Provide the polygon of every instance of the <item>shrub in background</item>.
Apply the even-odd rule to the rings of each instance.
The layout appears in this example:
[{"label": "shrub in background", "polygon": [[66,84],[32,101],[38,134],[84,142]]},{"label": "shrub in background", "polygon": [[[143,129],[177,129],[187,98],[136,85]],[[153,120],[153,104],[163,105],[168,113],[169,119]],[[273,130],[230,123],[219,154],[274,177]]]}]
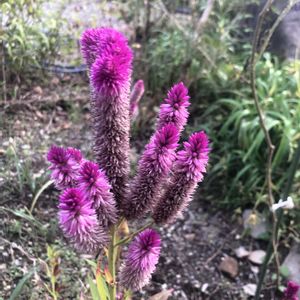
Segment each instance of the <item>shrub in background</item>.
[{"label": "shrub in background", "polygon": [[39,67],[42,61],[49,62],[57,51],[59,35],[59,29],[62,23],[62,18],[51,17],[47,17],[43,8],[44,0],[31,1],[31,0],[6,0],[1,2],[0,7],[0,19],[2,24],[0,34],[0,42],[2,62],[5,66],[1,74],[2,80],[6,79],[8,83],[11,82],[17,83],[21,78],[26,78],[25,74],[33,67]]}]

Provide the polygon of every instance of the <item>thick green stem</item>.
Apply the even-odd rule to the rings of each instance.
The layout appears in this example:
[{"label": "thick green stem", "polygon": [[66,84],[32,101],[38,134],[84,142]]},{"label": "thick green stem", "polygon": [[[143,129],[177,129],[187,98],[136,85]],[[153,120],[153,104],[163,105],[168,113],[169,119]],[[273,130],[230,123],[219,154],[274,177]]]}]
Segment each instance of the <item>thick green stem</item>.
[{"label": "thick green stem", "polygon": [[111,274],[113,281],[112,286],[111,284],[109,288],[110,296],[110,300],[115,300],[116,298],[116,255],[118,250],[116,246],[115,248],[115,244],[117,239],[117,229],[115,225],[111,227],[111,244],[110,244],[108,256],[109,270]]},{"label": "thick green stem", "polygon": [[[293,181],[297,168],[300,158],[300,142],[299,140],[297,149],[295,153],[289,169],[288,176],[287,184],[283,193],[282,201],[286,201],[287,197],[288,197],[291,190]],[[257,287],[255,296],[254,300],[258,300],[259,299],[262,286],[266,274],[267,268],[273,252],[273,242],[274,241],[270,240],[267,250],[266,256],[265,257],[264,262],[261,268]],[[275,227],[275,234],[276,244],[278,240],[278,234],[280,226],[281,221],[283,216],[283,209],[280,208],[278,211],[277,220]]]}]

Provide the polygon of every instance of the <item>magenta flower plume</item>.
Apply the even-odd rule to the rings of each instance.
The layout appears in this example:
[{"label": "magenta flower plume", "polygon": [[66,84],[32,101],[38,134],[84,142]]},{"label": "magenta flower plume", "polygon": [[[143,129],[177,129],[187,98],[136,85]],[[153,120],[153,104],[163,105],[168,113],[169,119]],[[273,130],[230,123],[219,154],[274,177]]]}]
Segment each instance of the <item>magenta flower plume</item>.
[{"label": "magenta flower plume", "polygon": [[284,292],[284,298],[281,300],[299,300],[297,294],[300,288],[300,286],[296,283],[292,281],[290,281],[289,280],[288,285]]},{"label": "magenta flower plume", "polygon": [[81,190],[77,188],[68,188],[60,195],[59,210],[59,224],[64,234],[79,252],[95,254],[97,251],[108,243],[108,236],[99,225],[95,211],[92,207],[92,203],[86,198]]},{"label": "magenta flower plume", "polygon": [[111,28],[101,27],[103,28],[95,28],[87,29],[83,34],[81,40],[81,48],[82,54],[89,68],[90,68],[95,61],[98,56],[102,53],[106,51],[112,51],[114,48],[117,52],[120,47],[119,46],[120,43],[122,48],[122,43],[127,43],[126,38],[119,32]]},{"label": "magenta flower plume", "polygon": [[174,124],[180,132],[182,131],[187,122],[188,112],[187,108],[190,104],[189,99],[188,90],[182,82],[176,84],[170,89],[168,93],[168,97],[165,99],[163,104],[161,104],[160,109],[158,123],[158,128],[162,128],[165,124]]},{"label": "magenta flower plume", "polygon": [[112,191],[118,206],[126,194],[127,184],[130,169],[129,160],[129,132],[130,126],[129,105],[129,97],[132,66],[132,52],[128,45],[126,38],[121,33],[109,28],[102,28],[100,29],[86,32],[83,36],[82,43],[83,55],[87,58],[88,63],[92,63],[90,77],[92,97],[91,102],[91,110],[93,119],[94,135],[94,148],[97,162],[105,172],[112,186]]},{"label": "magenta flower plume", "polygon": [[172,170],[172,176],[161,198],[160,198],[152,216],[156,223],[167,223],[171,222],[186,208],[190,201],[198,182],[202,181],[208,161],[208,155],[210,150],[209,145],[209,141],[205,133],[202,131],[191,135],[188,142],[184,142],[184,150],[178,152],[177,157]]},{"label": "magenta flower plume", "polygon": [[146,229],[137,236],[131,243],[129,247],[126,259],[120,270],[120,281],[122,285],[126,288],[134,291],[139,290],[149,282],[151,275],[154,271],[159,258],[160,250],[160,237],[158,233],[151,229]]},{"label": "magenta flower plume", "polygon": [[175,126],[171,124],[164,126],[161,130],[156,132],[149,143],[145,148],[145,150],[139,162],[137,174],[132,183],[128,198],[122,207],[125,217],[130,219],[143,217],[144,213],[152,209],[160,192],[162,186],[175,158],[175,151],[178,145],[179,133]]},{"label": "magenta flower plume", "polygon": [[117,222],[117,211],[115,202],[113,198],[113,195],[110,191],[111,187],[103,171],[100,170],[97,164],[89,161],[85,161],[82,165],[79,171],[79,176],[78,178],[79,186],[84,193],[91,201],[97,213],[98,218],[99,222],[102,226],[107,227]]},{"label": "magenta flower plume", "polygon": [[135,84],[132,90],[130,97],[130,114],[131,120],[135,120],[138,114],[138,106],[139,102],[142,97],[144,93],[144,84],[143,80],[138,80]]},{"label": "magenta flower plume", "polygon": [[49,168],[52,172],[51,177],[54,181],[56,187],[61,190],[70,187],[77,185],[77,178],[78,172],[82,159],[82,155],[80,151],[76,149],[72,148],[65,148],[54,146],[52,146],[47,154],[47,158],[51,165]]}]

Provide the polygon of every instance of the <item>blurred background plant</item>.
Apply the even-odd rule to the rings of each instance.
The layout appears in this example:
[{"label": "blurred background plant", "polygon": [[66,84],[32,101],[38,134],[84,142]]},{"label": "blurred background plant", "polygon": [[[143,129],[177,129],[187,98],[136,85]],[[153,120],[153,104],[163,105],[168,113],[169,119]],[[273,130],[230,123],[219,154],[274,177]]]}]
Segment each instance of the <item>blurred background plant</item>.
[{"label": "blurred background plant", "polygon": [[[38,77],[40,68],[42,63],[51,62],[56,54],[59,47],[60,38],[59,31],[62,25],[63,19],[45,12],[42,5],[47,1],[41,0],[34,1],[30,0],[7,0],[1,1],[0,8],[0,18],[1,22],[0,39],[2,63],[1,81],[4,89],[8,83],[14,83],[16,88],[22,80],[28,79],[34,75]],[[8,97],[4,92],[4,98]]]}]

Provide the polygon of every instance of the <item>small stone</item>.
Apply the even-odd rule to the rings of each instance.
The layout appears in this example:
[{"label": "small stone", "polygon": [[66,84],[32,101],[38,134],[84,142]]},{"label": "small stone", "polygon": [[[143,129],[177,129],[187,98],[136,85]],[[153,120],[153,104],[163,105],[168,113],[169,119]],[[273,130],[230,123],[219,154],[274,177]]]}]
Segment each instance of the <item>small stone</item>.
[{"label": "small stone", "polygon": [[206,293],[207,289],[208,289],[209,285],[208,283],[204,283],[201,288],[201,292],[204,293]]},{"label": "small stone", "polygon": [[7,267],[5,263],[1,264],[0,265],[0,270],[2,271],[6,270]]},{"label": "small stone", "polygon": [[231,278],[235,278],[238,274],[238,262],[233,258],[228,256],[226,257],[225,257],[223,261],[220,263],[219,267],[220,271],[221,271],[226,274],[230,276]]},{"label": "small stone", "polygon": [[252,266],[250,267],[251,271],[255,274],[258,274],[259,272],[259,267],[257,266]]},{"label": "small stone", "polygon": [[33,88],[34,93],[40,95],[44,94],[43,93],[43,91],[41,87],[39,86],[37,86]]},{"label": "small stone", "polygon": [[186,234],[185,237],[188,241],[193,241],[194,240],[196,235],[192,233],[190,234]]},{"label": "small stone", "polygon": [[243,258],[248,256],[250,252],[246,250],[243,246],[241,246],[234,250],[235,253],[238,258]]},{"label": "small stone", "polygon": [[[300,267],[299,269],[300,263],[300,243],[295,243],[292,247],[289,253],[285,259],[283,263],[283,267],[287,268],[287,269],[289,273],[288,277],[289,279],[298,283],[300,282]],[[300,295],[300,290],[299,292],[299,297]]]},{"label": "small stone", "polygon": [[256,250],[254,251],[253,251],[249,254],[248,259],[253,263],[259,265],[263,263],[265,255],[266,255],[266,252],[262,250]]},{"label": "small stone", "polygon": [[255,294],[257,286],[256,284],[247,284],[243,286],[243,290],[245,293],[246,294],[250,296],[255,296]]}]

